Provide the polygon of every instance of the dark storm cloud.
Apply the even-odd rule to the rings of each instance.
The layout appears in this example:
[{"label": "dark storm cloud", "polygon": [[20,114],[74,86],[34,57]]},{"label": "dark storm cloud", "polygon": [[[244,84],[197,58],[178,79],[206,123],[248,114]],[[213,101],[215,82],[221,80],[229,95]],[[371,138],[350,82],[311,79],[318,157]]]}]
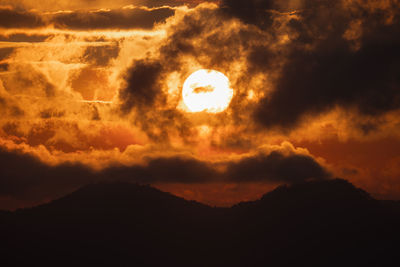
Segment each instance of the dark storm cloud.
[{"label": "dark storm cloud", "polygon": [[48,166],[32,156],[20,153],[15,151],[11,152],[0,148],[0,196],[12,197],[18,199],[38,201],[44,199],[57,197],[75,189],[80,186],[90,183],[102,181],[123,181],[148,184],[156,182],[173,183],[177,182],[182,183],[200,183],[209,182],[216,177],[216,173],[209,164],[193,159],[176,157],[168,158],[159,158],[151,159],[147,166],[111,167],[101,172],[93,172],[83,165],[77,164],[63,164],[56,166]]},{"label": "dark storm cloud", "polygon": [[[163,7],[151,9],[139,8],[116,9],[110,10],[86,11],[78,11],[50,14],[42,14],[32,11],[23,11],[5,8],[0,8],[0,28],[37,28],[52,25],[57,28],[65,29],[82,30],[115,29],[151,29],[157,23],[163,22],[169,17],[174,15],[175,9],[168,7]],[[41,36],[33,36],[26,41],[41,41]],[[19,40],[27,38],[22,34],[18,34],[21,36],[15,35],[11,37]]]},{"label": "dark storm cloud", "polygon": [[172,157],[168,158],[152,158],[146,166],[138,166],[118,167],[110,168],[104,171],[103,175],[106,177],[113,177],[113,179],[124,181],[133,181],[143,183],[152,183],[156,182],[169,183],[188,183],[186,184],[197,183],[214,182],[218,175],[212,167],[207,163],[190,158],[178,157]]},{"label": "dark storm cloud", "polygon": [[45,21],[36,13],[27,11],[19,11],[6,8],[1,8],[0,6],[0,28],[34,28],[41,27],[46,25]]},{"label": "dark storm cloud", "polygon": [[311,179],[324,179],[332,177],[327,170],[326,170],[320,165],[310,156],[295,154],[287,156],[275,151],[267,155],[262,154],[240,160],[239,162],[231,163],[228,166],[227,173],[225,174],[230,181],[241,182],[263,182],[267,181],[274,182],[278,182],[293,183],[305,181]]},{"label": "dark storm cloud", "polygon": [[54,35],[38,34],[28,34],[30,35],[23,33],[14,33],[16,34],[4,35],[0,35],[0,41],[5,42],[31,42],[29,43],[43,42],[47,39],[53,36]]},{"label": "dark storm cloud", "polygon": [[177,158],[159,158],[150,160],[147,166],[113,167],[107,169],[102,172],[93,172],[86,167],[80,164],[63,164],[55,166],[48,166],[32,156],[14,151],[7,151],[0,148],[0,196],[10,196],[23,199],[33,199],[43,197],[51,197],[68,191],[82,185],[104,180],[138,182],[143,183],[164,182],[201,183],[206,181],[215,176],[215,172],[207,164],[193,159]]},{"label": "dark storm cloud", "polygon": [[5,63],[0,63],[0,72],[5,71],[7,71],[9,68],[9,64]]},{"label": "dark storm cloud", "polygon": [[83,56],[83,60],[93,65],[100,66],[107,66],[111,60],[118,57],[120,50],[119,46],[117,45],[107,45],[103,46],[88,46]]},{"label": "dark storm cloud", "polygon": [[110,29],[132,29],[136,28],[147,29],[151,29],[156,24],[164,21],[175,13],[174,9],[163,7],[164,8],[151,9],[151,10],[139,8],[114,10],[106,11],[102,10],[93,12],[79,12],[79,11],[68,13],[62,13],[54,15],[51,19],[51,21],[57,28],[61,28],[81,30]]},{"label": "dark storm cloud", "polygon": [[271,25],[272,21],[272,14],[270,11],[276,7],[274,0],[263,0],[265,1],[255,0],[244,1],[240,0],[223,0],[221,6],[222,14],[236,17],[242,20],[243,22],[256,25],[265,27]]},{"label": "dark storm cloud", "polygon": [[6,59],[13,53],[15,48],[11,47],[7,47],[5,48],[0,48],[0,61]]},{"label": "dark storm cloud", "polygon": [[215,169],[213,163],[198,160],[194,158],[181,156],[147,158],[147,165],[121,166],[112,166],[98,172],[93,171],[79,163],[66,163],[55,166],[50,166],[40,161],[33,156],[17,151],[9,151],[0,148],[0,196],[28,200],[38,201],[59,196],[86,184],[101,181],[122,181],[148,184],[153,183],[178,183],[191,184],[195,183],[232,182],[244,183],[251,182],[276,182],[293,183],[313,179],[321,179],[330,178],[329,173],[312,158],[308,156],[298,154],[284,155],[279,152],[274,151],[267,155],[258,155],[245,158],[237,162],[228,162],[226,172],[220,172]]},{"label": "dark storm cloud", "polygon": [[135,62],[133,66],[129,69],[127,74],[126,81],[127,83],[125,88],[121,90],[119,95],[120,99],[123,103],[121,109],[125,112],[129,112],[132,108],[137,107],[141,108],[144,107],[148,107],[152,106],[155,102],[157,97],[159,97],[161,91],[159,82],[159,77],[162,71],[162,66],[160,62],[156,61],[140,60]]},{"label": "dark storm cloud", "polygon": [[277,82],[275,91],[262,101],[256,114],[258,121],[267,126],[279,125],[285,127],[293,127],[305,115],[317,115],[333,108],[337,105],[350,108],[355,107],[361,114],[375,116],[400,108],[400,76],[398,75],[400,55],[398,48],[400,44],[398,40],[388,43],[382,42],[365,45],[357,52],[353,52],[344,42],[334,47],[330,47],[334,39],[323,44],[312,53],[304,51],[295,51],[291,54],[289,62],[284,68],[280,78]]},{"label": "dark storm cloud", "polygon": [[54,167],[48,166],[32,156],[16,152],[10,152],[0,148],[0,195],[5,196],[11,196],[22,199],[37,198],[41,195],[52,196],[62,193],[82,184],[93,181],[89,170],[81,165],[65,164]]},{"label": "dark storm cloud", "polygon": [[296,126],[305,115],[316,115],[328,111],[338,106],[356,110],[359,114],[369,116],[378,116],[390,111],[400,109],[400,53],[398,48],[400,44],[400,23],[398,15],[394,17],[393,23],[385,23],[382,14],[373,14],[366,18],[362,17],[358,19],[366,19],[362,25],[362,36],[353,42],[359,42],[360,48],[344,38],[348,26],[353,20],[351,15],[338,8],[331,10],[325,5],[312,12],[308,11],[303,13],[300,20],[293,20],[291,24],[292,29],[298,34],[287,57],[287,61],[275,84],[275,90],[261,101],[256,113],[256,120],[266,126],[276,126],[290,129]]},{"label": "dark storm cloud", "polygon": [[232,63],[245,51],[251,46],[251,41],[260,39],[259,34],[251,29],[233,28],[227,29],[233,22],[222,16],[219,9],[215,10],[206,6],[199,7],[185,15],[181,21],[176,25],[172,26],[171,33],[166,43],[160,49],[161,61],[168,63],[169,71],[179,71],[182,66],[185,62],[186,56],[194,57],[204,68],[208,68],[223,71],[230,68]]},{"label": "dark storm cloud", "polygon": [[[319,0],[285,1],[267,0],[263,1],[253,0],[248,1],[224,0],[219,7],[222,17],[235,17],[247,24],[251,24],[270,34],[270,40],[262,44],[250,45],[255,38],[254,33],[242,34],[240,39],[250,44],[241,46],[247,51],[248,77],[258,73],[273,74],[273,86],[261,101],[254,114],[255,121],[267,127],[276,127],[287,130],[293,129],[305,118],[327,112],[338,106],[364,116],[377,118],[386,113],[400,108],[400,77],[398,73],[400,58],[398,47],[400,43],[400,7],[397,1],[389,1],[386,6],[373,1],[335,1]],[[280,34],[288,34],[291,41],[277,49],[275,45]],[[220,51],[220,47],[229,47],[218,42],[218,38],[214,38],[215,50]],[[266,85],[265,91],[271,87]],[[288,12],[294,12],[292,16]]]}]

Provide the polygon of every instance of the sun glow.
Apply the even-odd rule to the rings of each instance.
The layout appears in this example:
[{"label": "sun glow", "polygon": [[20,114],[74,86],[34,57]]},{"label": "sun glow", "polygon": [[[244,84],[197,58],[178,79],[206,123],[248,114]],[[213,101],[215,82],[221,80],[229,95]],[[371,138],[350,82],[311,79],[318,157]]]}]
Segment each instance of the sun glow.
[{"label": "sun glow", "polygon": [[183,101],[191,113],[192,112],[200,112],[204,111],[208,113],[218,113],[224,111],[229,105],[233,96],[233,89],[231,89],[229,80],[223,73],[213,70],[201,69],[191,74],[184,83],[182,93]]}]

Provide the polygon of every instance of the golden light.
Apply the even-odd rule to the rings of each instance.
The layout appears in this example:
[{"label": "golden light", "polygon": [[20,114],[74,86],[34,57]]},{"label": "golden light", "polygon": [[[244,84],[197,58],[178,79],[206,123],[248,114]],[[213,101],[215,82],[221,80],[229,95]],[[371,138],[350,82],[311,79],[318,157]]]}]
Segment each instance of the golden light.
[{"label": "golden light", "polygon": [[230,86],[229,80],[223,73],[213,70],[201,69],[191,74],[184,83],[182,93],[183,102],[186,105],[190,112],[200,112],[204,111],[210,113],[218,113],[224,111],[229,105],[233,96],[233,90]]}]

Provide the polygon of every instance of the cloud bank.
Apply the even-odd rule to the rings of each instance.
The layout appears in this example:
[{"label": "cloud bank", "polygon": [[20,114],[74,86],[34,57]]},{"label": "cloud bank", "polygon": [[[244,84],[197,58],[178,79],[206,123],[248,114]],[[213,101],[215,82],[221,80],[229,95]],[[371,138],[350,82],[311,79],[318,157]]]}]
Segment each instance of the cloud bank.
[{"label": "cloud bank", "polygon": [[162,183],[201,184],[222,182],[227,183],[261,183],[266,182],[295,183],[304,181],[326,179],[331,178],[331,174],[311,156],[295,150],[291,145],[287,144],[280,148],[272,148],[268,151],[261,151],[255,154],[250,154],[233,160],[221,162],[210,162],[183,155],[178,155],[163,157],[146,157],[144,163],[124,165],[118,164],[96,171],[78,162],[67,162],[51,166],[41,161],[36,157],[19,150],[11,150],[0,149],[0,188],[0,198],[10,197],[20,200],[35,203],[48,199],[52,199],[67,193],[85,184],[103,181],[121,181],[145,184]]}]

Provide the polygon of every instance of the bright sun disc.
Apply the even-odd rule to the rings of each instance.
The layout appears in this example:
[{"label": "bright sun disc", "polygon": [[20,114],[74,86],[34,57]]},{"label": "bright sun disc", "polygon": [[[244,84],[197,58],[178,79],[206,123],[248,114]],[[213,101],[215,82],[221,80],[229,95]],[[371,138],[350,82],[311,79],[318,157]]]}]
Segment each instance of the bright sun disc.
[{"label": "bright sun disc", "polygon": [[184,83],[182,93],[183,101],[191,113],[192,112],[200,112],[204,111],[210,113],[216,113],[224,111],[229,105],[233,96],[233,89],[231,89],[229,80],[223,73],[213,70],[201,69],[191,74]]}]

